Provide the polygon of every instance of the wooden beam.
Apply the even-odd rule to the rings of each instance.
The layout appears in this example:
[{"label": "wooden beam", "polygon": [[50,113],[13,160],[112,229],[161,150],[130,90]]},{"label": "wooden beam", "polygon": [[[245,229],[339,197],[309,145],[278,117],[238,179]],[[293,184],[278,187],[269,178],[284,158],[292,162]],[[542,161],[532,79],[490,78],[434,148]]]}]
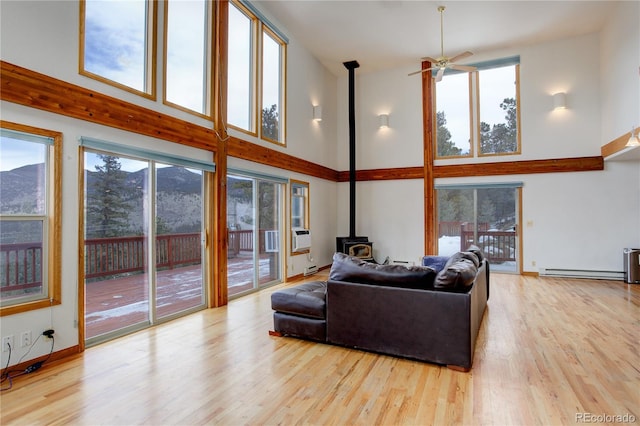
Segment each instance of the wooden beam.
[{"label": "wooden beam", "polygon": [[[424,153],[423,157],[424,175],[424,246],[426,254],[434,254],[438,253],[438,235],[436,227],[437,218],[435,192],[435,187],[434,164],[435,159],[434,146],[435,144],[433,119],[434,115],[435,103],[433,97],[433,87],[434,83],[430,72],[422,72],[422,94],[423,116],[423,149]],[[427,69],[431,67],[431,63],[427,61],[422,61],[422,69]]]},{"label": "wooden beam", "polygon": [[338,172],[332,169],[277,151],[273,149],[251,143],[235,137],[229,137],[228,155],[234,157],[251,161],[257,163],[271,166],[286,170],[329,180],[334,182],[338,181]]},{"label": "wooden beam", "polygon": [[22,105],[140,134],[211,151],[215,150],[215,138],[213,130],[158,112],[69,83],[0,60],[0,78],[1,84],[0,99]]},{"label": "wooden beam", "polygon": [[227,115],[227,52],[228,1],[223,0],[215,2],[216,29],[215,46],[216,54],[214,64],[214,74],[220,77],[214,79],[214,119],[215,133],[218,137],[216,149],[216,172],[213,178],[213,190],[208,193],[213,195],[213,222],[209,228],[213,230],[213,246],[207,249],[213,253],[213,273],[209,283],[209,306],[214,308],[228,304],[228,266],[227,262],[228,252],[227,209],[227,170],[228,138],[224,119]]},{"label": "wooden beam", "polygon": [[508,175],[548,173],[571,172],[595,171],[604,170],[604,161],[602,156],[594,156],[592,157],[585,157],[552,159],[481,163],[453,165],[439,166],[434,166],[434,178],[466,177]]}]

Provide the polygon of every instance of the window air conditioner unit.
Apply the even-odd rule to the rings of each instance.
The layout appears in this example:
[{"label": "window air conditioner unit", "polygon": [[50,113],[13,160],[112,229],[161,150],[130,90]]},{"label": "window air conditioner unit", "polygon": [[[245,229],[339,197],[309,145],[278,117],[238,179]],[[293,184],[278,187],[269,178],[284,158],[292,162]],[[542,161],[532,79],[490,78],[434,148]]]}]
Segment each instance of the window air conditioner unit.
[{"label": "window air conditioner unit", "polygon": [[275,252],[279,252],[279,234],[277,230],[269,230],[265,232],[265,251],[270,253]]},{"label": "window air conditioner unit", "polygon": [[310,230],[301,228],[292,228],[292,252],[299,252],[309,250],[311,247],[311,237]]}]

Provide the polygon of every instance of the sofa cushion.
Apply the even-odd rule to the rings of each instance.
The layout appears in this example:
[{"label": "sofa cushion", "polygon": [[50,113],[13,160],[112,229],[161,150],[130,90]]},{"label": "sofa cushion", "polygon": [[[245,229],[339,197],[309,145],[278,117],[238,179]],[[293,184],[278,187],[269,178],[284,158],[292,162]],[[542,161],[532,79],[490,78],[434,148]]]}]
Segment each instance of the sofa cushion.
[{"label": "sofa cushion", "polygon": [[437,273],[433,268],[425,266],[383,265],[368,262],[338,252],[333,255],[333,263],[330,272],[329,279],[335,281],[342,281],[366,284],[382,285],[408,288],[427,289],[433,288],[433,282]]},{"label": "sofa cushion", "polygon": [[480,263],[485,259],[485,257],[483,251],[477,246],[473,244],[467,248],[468,253],[469,252],[470,252],[474,253],[477,256]]},{"label": "sofa cushion", "polygon": [[312,318],[325,319],[326,313],[326,282],[318,281],[303,283],[296,286],[278,290],[271,294],[271,302],[273,310],[290,314]]},{"label": "sofa cushion", "polygon": [[434,282],[434,288],[437,289],[455,291],[468,291],[475,279],[480,262],[475,254],[471,252],[458,252],[450,257],[444,267],[437,275]]}]

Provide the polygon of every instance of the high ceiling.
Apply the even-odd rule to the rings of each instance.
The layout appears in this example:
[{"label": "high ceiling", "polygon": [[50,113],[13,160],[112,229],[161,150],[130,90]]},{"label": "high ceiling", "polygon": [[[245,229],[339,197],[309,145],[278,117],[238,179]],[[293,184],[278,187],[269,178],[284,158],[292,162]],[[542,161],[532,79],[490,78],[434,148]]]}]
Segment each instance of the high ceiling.
[{"label": "high ceiling", "polygon": [[440,14],[437,6],[444,5],[444,52],[446,56],[452,56],[467,50],[477,53],[598,32],[619,2],[611,0],[599,1],[454,1],[358,0],[259,0],[254,2],[284,26],[288,35],[302,44],[336,76],[346,73],[342,62],[356,59],[360,65],[359,73],[413,65],[419,70],[421,56],[440,57]]}]

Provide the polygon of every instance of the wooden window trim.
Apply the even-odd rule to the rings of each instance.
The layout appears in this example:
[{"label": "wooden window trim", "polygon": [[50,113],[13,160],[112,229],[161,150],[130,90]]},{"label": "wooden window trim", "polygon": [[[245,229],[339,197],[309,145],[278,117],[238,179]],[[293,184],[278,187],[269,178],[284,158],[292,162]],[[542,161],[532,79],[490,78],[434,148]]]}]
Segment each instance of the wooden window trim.
[{"label": "wooden window trim", "polygon": [[212,80],[213,76],[212,72],[213,56],[215,52],[214,27],[216,21],[215,16],[216,12],[212,2],[205,2],[206,26],[205,31],[206,43],[204,52],[207,56],[205,60],[205,68],[203,77],[207,80],[203,89],[205,112],[203,113],[175,103],[167,100],[167,78],[168,24],[169,4],[171,0],[164,1],[163,40],[163,79],[162,83],[163,91],[163,104],[199,117],[211,120],[213,117],[213,109],[214,109],[212,92],[213,84]]},{"label": "wooden window trim", "polygon": [[80,0],[79,5],[80,9],[79,18],[79,74],[89,78],[151,100],[156,100],[157,96],[156,90],[157,42],[157,2],[147,0],[147,15],[150,25],[147,25],[147,43],[145,55],[145,63],[146,61],[145,74],[147,83],[144,92],[126,85],[88,71],[84,69],[85,49],[85,22],[86,0]]},{"label": "wooden window trim", "polygon": [[49,307],[61,304],[61,260],[62,246],[61,242],[62,182],[62,133],[6,121],[0,121],[1,128],[52,138],[54,142],[50,148],[49,166],[47,180],[49,203],[49,210],[47,215],[48,227],[47,262],[47,278],[48,294],[46,298],[8,306],[0,307],[0,317]]},{"label": "wooden window trim", "polygon": [[[258,125],[261,139],[275,144],[281,146],[286,146],[286,98],[287,76],[286,70],[287,66],[287,44],[272,30],[267,26],[260,22],[260,70],[259,74],[260,78],[260,91],[259,114],[257,114],[259,123]],[[279,94],[279,108],[280,112],[279,135],[282,140],[276,140],[262,136],[262,115],[263,111],[262,104],[262,98],[264,91],[264,75],[262,65],[264,58],[264,49],[263,51],[265,33],[277,43],[280,47],[280,61],[279,65],[280,69]]]}]

